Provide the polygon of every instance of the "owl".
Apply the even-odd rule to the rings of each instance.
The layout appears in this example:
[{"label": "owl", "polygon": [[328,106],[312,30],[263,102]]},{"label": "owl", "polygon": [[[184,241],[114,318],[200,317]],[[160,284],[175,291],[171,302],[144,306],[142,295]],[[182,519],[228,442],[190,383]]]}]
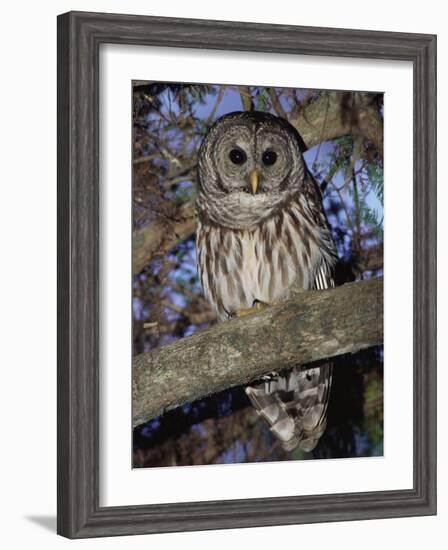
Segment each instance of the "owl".
[{"label": "owl", "polygon": [[[197,234],[196,239],[198,270],[204,293],[220,320],[227,320],[260,304],[271,304],[286,300],[295,293],[313,289],[324,289],[334,286],[333,275],[337,254],[323,209],[320,189],[307,169],[301,153],[301,138],[292,125],[286,120],[267,113],[252,111],[230,113],[217,120],[207,133],[200,147],[198,158]],[[332,380],[332,364],[327,362],[308,368],[297,365],[290,369],[273,372],[246,388],[246,393],[257,412],[266,422],[285,450],[302,449],[310,452],[317,444],[326,427],[326,415]]]}]

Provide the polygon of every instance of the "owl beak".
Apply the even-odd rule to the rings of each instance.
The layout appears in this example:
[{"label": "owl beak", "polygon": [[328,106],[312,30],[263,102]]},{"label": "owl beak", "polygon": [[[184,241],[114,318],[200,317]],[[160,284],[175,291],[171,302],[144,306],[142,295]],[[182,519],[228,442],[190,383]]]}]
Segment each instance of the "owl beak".
[{"label": "owl beak", "polygon": [[258,172],[255,169],[250,172],[249,177],[252,193],[255,195],[257,192],[258,187],[259,183],[259,176]]}]

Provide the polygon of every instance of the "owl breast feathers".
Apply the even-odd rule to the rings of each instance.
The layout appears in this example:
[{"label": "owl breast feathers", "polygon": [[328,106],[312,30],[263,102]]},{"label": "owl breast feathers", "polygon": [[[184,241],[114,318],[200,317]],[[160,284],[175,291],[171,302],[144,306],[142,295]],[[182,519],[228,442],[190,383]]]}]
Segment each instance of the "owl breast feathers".
[{"label": "owl breast feathers", "polygon": [[[304,164],[300,148],[300,139],[294,128],[286,121],[266,113],[244,112],[226,115],[217,121],[207,134],[199,153],[199,191],[197,201],[198,222],[196,239],[198,268],[204,293],[221,320],[229,319],[238,310],[250,308],[255,301],[270,303],[286,299],[292,292],[333,286],[333,269],[336,259],[336,252],[322,206],[320,190]],[[310,451],[317,443],[325,428],[327,407],[332,374],[331,365],[327,363],[312,369],[296,367],[285,374],[273,374],[245,390],[257,411],[268,423],[272,431],[288,451],[298,445]]]}]

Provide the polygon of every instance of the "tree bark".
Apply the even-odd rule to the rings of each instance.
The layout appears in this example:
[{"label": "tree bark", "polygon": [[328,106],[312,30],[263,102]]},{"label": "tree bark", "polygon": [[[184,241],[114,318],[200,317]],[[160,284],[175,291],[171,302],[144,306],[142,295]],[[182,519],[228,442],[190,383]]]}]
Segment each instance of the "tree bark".
[{"label": "tree bark", "polygon": [[284,303],[267,308],[259,313],[222,323],[203,331],[147,353],[136,356],[133,361],[133,423],[134,427],[160,415],[165,411],[228,388],[249,383],[270,372],[343,354],[350,353],[383,343],[383,282],[381,278],[343,285],[327,291],[309,291],[301,293]]}]

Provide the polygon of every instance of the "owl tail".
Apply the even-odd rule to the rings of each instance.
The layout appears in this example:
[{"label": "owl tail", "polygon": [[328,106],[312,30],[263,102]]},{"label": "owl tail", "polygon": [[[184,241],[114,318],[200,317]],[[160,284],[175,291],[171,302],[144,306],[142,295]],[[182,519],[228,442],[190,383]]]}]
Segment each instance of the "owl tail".
[{"label": "owl tail", "polygon": [[286,374],[280,374],[270,375],[267,379],[246,388],[246,393],[257,412],[268,424],[272,432],[280,441],[285,450],[290,451],[298,447],[307,452],[314,450],[326,428],[326,416],[332,381],[332,371],[333,367],[331,363],[324,363],[318,366],[310,368],[302,367],[295,367]]}]

